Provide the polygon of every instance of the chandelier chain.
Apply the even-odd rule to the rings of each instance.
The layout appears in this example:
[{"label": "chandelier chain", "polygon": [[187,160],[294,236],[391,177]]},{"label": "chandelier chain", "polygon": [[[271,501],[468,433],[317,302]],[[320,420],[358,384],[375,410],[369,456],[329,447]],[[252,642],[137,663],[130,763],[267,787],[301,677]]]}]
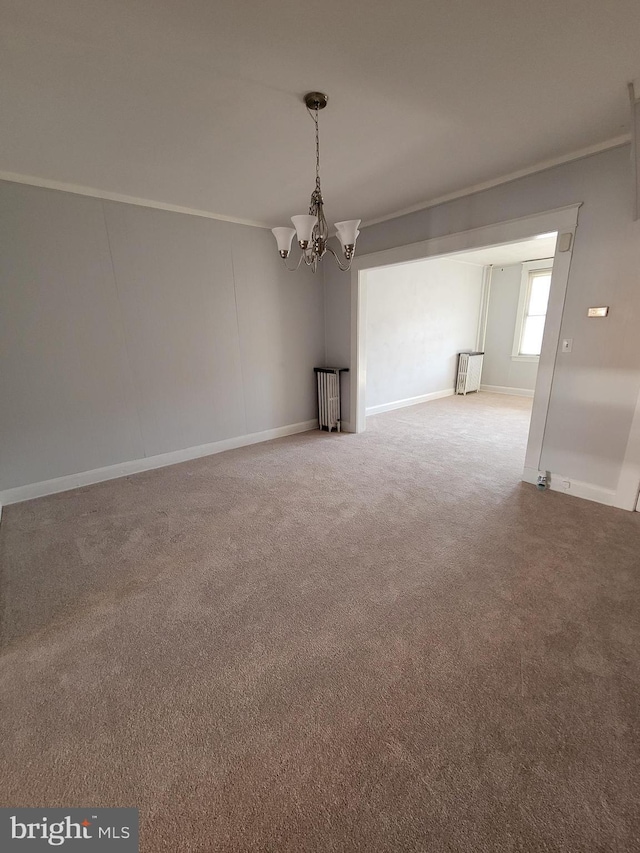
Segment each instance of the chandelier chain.
[{"label": "chandelier chain", "polygon": [[316,135],[316,188],[320,193],[320,159],[319,136],[319,130],[318,109],[316,106],[314,121],[315,121]]},{"label": "chandelier chain", "polygon": [[314,122],[315,126],[316,156],[316,176],[315,189],[317,196],[321,197],[320,170],[320,154],[319,131],[319,108],[317,105],[313,111],[307,107],[308,113]]}]

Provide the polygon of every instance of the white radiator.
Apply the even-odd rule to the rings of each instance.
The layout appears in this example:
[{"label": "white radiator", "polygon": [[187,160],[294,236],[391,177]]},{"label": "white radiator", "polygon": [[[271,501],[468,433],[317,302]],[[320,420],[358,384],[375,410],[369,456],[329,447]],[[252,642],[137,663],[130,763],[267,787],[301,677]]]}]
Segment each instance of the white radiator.
[{"label": "white radiator", "polygon": [[341,427],[340,384],[340,373],[345,368],[314,368],[317,377],[318,409],[319,428],[331,432],[334,428],[340,433]]},{"label": "white radiator", "polygon": [[470,392],[478,391],[480,387],[484,352],[463,352],[459,354],[456,387],[456,394],[466,394]]}]

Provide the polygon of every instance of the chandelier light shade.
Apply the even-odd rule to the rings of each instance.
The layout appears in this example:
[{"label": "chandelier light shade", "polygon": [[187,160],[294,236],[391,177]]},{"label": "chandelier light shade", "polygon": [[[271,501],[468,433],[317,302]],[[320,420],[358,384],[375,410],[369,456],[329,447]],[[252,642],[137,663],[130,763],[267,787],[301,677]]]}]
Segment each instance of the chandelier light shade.
[{"label": "chandelier light shade", "polygon": [[306,249],[308,245],[312,242],[314,229],[318,223],[318,219],[317,215],[300,215],[292,216],[291,219],[294,225],[300,247]]},{"label": "chandelier light shade", "polygon": [[[349,220],[335,223],[336,232],[342,251],[342,257],[328,244],[329,236],[328,226],[324,213],[320,177],[319,131],[318,112],[327,106],[328,96],[319,92],[311,92],[304,96],[305,105],[315,124],[316,152],[316,184],[311,196],[309,213],[290,217],[295,228],[279,227],[272,229],[277,242],[279,253],[289,271],[296,271],[303,262],[315,272],[321,259],[328,252],[334,257],[341,270],[346,271],[350,269],[359,232],[358,227],[361,220]],[[289,267],[286,262],[291,252],[291,245],[295,234],[301,253],[295,268]]]},{"label": "chandelier light shade", "polygon": [[359,233],[358,228],[361,220],[349,220],[335,223],[335,227],[338,233],[340,241],[343,245],[355,245],[356,240]]},{"label": "chandelier light shade", "polygon": [[[345,245],[346,245],[350,245],[348,242],[345,244],[345,239],[344,241],[343,237],[339,231],[337,235],[344,253],[345,251]],[[353,245],[355,248],[355,242],[360,233],[359,229],[355,231],[355,236],[353,241]]]},{"label": "chandelier light shade", "polygon": [[297,232],[294,228],[282,227],[278,227],[271,230],[277,241],[279,251],[282,257],[287,257],[290,251],[293,238]]}]

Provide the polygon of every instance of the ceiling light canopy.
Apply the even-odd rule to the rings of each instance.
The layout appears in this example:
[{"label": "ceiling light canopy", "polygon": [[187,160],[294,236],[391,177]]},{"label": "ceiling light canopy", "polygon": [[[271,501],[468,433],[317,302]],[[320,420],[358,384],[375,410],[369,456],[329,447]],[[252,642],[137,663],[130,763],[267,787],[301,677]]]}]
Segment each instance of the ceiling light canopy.
[{"label": "ceiling light canopy", "polygon": [[[315,124],[316,154],[316,181],[312,195],[308,214],[295,215],[290,218],[295,228],[279,227],[272,229],[278,245],[278,249],[287,269],[295,272],[303,262],[315,272],[319,262],[327,251],[332,254],[341,270],[346,271],[350,269],[359,232],[358,227],[361,220],[351,220],[334,223],[341,247],[344,263],[339,254],[328,244],[329,235],[327,222],[324,214],[320,178],[319,127],[318,112],[326,107],[328,100],[327,95],[319,92],[310,92],[303,97],[308,112]],[[287,265],[286,260],[289,256],[294,235],[296,235],[301,254],[296,266],[292,268]]]}]

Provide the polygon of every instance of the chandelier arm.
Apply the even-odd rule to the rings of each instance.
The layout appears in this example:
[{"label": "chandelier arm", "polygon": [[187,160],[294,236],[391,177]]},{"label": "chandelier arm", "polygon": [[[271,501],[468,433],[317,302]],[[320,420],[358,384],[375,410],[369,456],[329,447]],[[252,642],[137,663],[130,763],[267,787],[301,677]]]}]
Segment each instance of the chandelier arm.
[{"label": "chandelier arm", "polygon": [[298,262],[295,267],[292,268],[287,265],[286,261],[287,260],[283,258],[283,264],[286,270],[290,272],[296,272],[299,268],[303,259],[304,255],[304,252],[302,252],[299,258]]},{"label": "chandelier arm", "polygon": [[344,267],[339,256],[331,246],[327,244],[326,248],[334,257],[341,271],[348,271],[350,270],[353,258],[349,260],[348,265]]}]

